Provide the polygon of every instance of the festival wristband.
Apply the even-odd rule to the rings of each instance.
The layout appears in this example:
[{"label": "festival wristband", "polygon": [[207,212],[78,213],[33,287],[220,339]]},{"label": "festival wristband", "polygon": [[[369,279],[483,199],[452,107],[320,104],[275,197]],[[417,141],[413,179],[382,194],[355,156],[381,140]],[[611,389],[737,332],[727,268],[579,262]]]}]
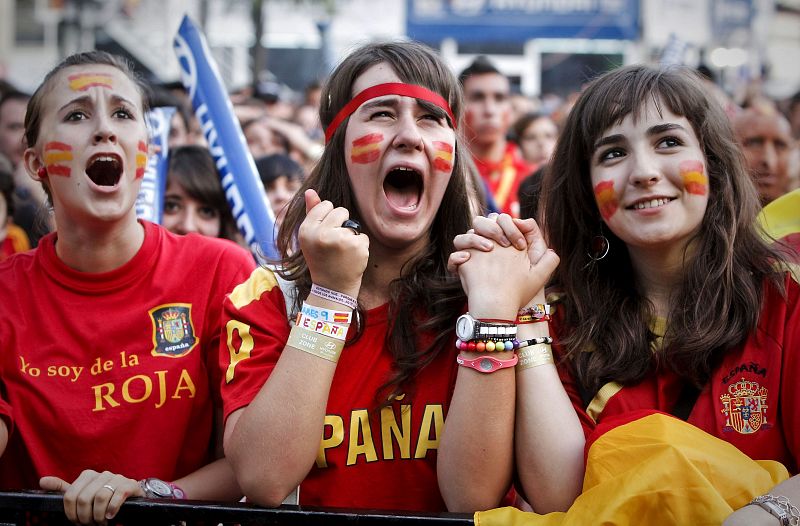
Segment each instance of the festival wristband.
[{"label": "festival wristband", "polygon": [[349,326],[329,322],[320,319],[316,319],[306,315],[301,312],[297,314],[296,322],[295,326],[323,335],[331,337],[335,339],[345,341]]},{"label": "festival wristband", "polygon": [[291,330],[287,345],[299,350],[316,356],[335,363],[337,362],[344,346],[344,341],[320,334],[301,327],[295,326]]},{"label": "festival wristband", "polygon": [[352,312],[339,311],[335,310],[312,306],[304,302],[301,310],[302,314],[315,319],[323,320],[334,323],[339,323],[350,324],[352,320]]},{"label": "festival wristband", "polygon": [[516,322],[518,324],[523,324],[541,322],[550,320],[550,304],[534,304],[533,306],[521,308],[517,315]]},{"label": "festival wristband", "polygon": [[323,287],[316,284],[312,284],[310,293],[322,298],[347,306],[354,310],[357,308],[357,299],[346,294]]},{"label": "festival wristband", "polygon": [[549,344],[535,344],[521,349],[517,355],[519,360],[515,370],[519,371],[548,364],[554,364],[554,360],[551,348]]}]

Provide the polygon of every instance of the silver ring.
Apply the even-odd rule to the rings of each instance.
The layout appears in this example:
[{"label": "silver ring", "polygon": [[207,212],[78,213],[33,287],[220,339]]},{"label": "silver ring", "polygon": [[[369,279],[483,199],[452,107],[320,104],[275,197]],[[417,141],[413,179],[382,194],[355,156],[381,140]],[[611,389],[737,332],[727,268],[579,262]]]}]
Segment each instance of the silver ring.
[{"label": "silver ring", "polygon": [[112,495],[116,491],[114,487],[108,484],[106,484],[102,486],[102,487],[111,491],[112,493]]},{"label": "silver ring", "polygon": [[358,236],[361,232],[361,226],[359,222],[355,220],[351,219],[347,219],[342,223],[341,227],[351,229]]}]

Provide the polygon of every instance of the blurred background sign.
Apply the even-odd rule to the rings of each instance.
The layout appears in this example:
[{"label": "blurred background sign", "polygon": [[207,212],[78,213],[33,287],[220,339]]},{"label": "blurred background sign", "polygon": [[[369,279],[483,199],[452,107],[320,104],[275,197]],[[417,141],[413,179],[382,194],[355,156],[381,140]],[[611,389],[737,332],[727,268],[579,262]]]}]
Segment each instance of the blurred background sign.
[{"label": "blurred background sign", "polygon": [[434,44],[451,37],[461,42],[524,41],[536,38],[567,38],[635,40],[639,38],[639,2],[635,0],[408,0],[407,33],[410,38]]}]

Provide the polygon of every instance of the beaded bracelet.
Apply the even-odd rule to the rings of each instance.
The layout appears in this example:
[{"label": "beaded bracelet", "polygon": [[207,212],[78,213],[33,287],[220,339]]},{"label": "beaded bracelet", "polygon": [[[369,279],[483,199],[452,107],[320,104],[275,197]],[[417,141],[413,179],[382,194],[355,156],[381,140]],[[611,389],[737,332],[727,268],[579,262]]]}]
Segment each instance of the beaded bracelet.
[{"label": "beaded bracelet", "polygon": [[474,340],[466,342],[459,339],[456,340],[456,349],[469,352],[494,352],[511,351],[530,346],[540,344],[552,344],[552,338],[548,336],[544,336],[525,340],[503,340],[499,341],[495,340]]},{"label": "beaded bracelet", "polygon": [[357,299],[341,292],[332,290],[313,283],[312,282],[311,293],[322,298],[347,306],[355,310],[357,307]]}]

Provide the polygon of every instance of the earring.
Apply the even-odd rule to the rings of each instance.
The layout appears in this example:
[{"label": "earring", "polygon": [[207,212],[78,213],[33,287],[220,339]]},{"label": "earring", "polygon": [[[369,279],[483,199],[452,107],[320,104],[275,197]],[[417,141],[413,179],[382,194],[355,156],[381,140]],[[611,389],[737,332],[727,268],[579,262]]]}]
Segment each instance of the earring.
[{"label": "earring", "polygon": [[592,238],[590,242],[590,246],[588,254],[589,258],[595,262],[603,259],[608,255],[610,248],[610,243],[603,233],[601,224],[600,233]]},{"label": "earring", "polygon": [[37,173],[38,177],[42,179],[44,179],[47,175],[46,167],[42,166],[38,169]]}]

